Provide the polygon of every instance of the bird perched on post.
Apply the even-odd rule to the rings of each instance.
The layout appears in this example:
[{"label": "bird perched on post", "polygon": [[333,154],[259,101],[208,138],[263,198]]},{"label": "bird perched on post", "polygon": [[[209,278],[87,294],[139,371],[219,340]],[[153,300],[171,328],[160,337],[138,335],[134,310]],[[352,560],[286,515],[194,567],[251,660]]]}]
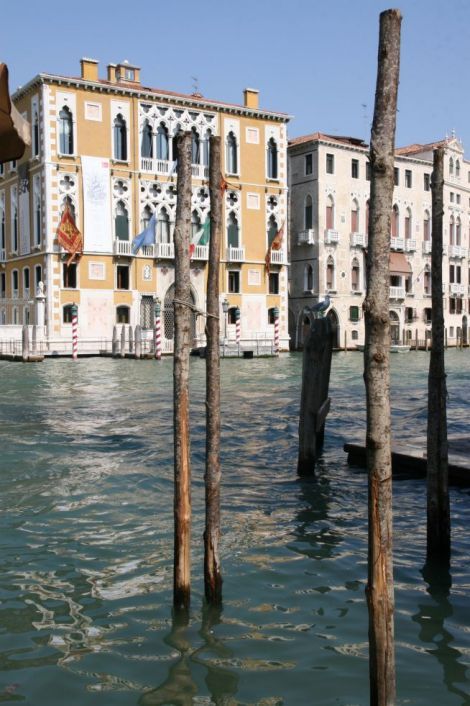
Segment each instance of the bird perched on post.
[{"label": "bird perched on post", "polygon": [[313,314],[314,318],[322,318],[329,307],[331,303],[330,296],[326,294],[324,299],[319,301],[311,307],[305,307]]}]

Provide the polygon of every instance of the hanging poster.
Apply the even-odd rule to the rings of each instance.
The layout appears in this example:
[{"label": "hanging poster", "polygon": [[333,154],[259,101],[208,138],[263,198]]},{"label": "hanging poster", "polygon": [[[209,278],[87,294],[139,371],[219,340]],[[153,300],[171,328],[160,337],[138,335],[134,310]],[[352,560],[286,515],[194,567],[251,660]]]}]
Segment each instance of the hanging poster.
[{"label": "hanging poster", "polygon": [[112,234],[111,211],[110,178],[109,160],[103,158],[83,156],[81,157],[83,180],[84,208],[84,250],[88,252],[105,253],[112,253]]}]

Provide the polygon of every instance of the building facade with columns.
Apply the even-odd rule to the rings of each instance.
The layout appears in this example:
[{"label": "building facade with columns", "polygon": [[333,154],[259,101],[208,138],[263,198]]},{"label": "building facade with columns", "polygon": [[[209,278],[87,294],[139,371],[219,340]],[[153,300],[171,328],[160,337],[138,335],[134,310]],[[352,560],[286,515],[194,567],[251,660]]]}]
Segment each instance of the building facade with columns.
[{"label": "building facade with columns", "polygon": [[[0,326],[2,330],[27,324],[44,325],[48,339],[70,339],[72,303],[78,305],[79,337],[93,340],[110,339],[114,324],[140,325],[151,330],[155,298],[162,303],[163,352],[172,351],[173,329],[174,250],[173,239],[176,199],[175,137],[180,130],[192,131],[192,232],[200,230],[210,212],[208,184],[209,136],[222,136],[222,172],[229,186],[224,195],[224,229],[220,273],[221,300],[228,300],[227,331],[229,339],[235,338],[236,308],[240,310],[241,339],[274,337],[274,310],[279,310],[280,348],[288,348],[288,307],[287,236],[280,250],[272,252],[270,272],[266,273],[265,258],[270,243],[287,218],[287,114],[260,109],[257,90],[245,89],[243,104],[237,105],[207,99],[197,92],[187,95],[142,86],[139,67],[126,63],[108,65],[106,78],[101,78],[97,60],[82,59],[79,78],[40,73],[12,96],[20,113],[31,123],[32,143],[21,160],[0,165]],[[64,206],[68,205],[84,238],[84,254],[70,266],[58,243],[56,232]],[[191,261],[191,289],[194,306],[204,310],[208,245],[197,245]],[[145,228],[154,212],[157,220],[155,243],[132,253],[132,239]],[[203,339],[204,323],[202,317],[193,318],[194,340]]]},{"label": "building facade with columns", "polygon": [[[305,330],[304,306],[310,306],[328,293],[332,301],[329,314],[337,324],[337,347],[353,348],[364,343],[364,325],[362,306],[365,294],[365,253],[367,242],[370,179],[367,145],[360,139],[315,133],[291,140],[289,144],[290,232],[290,288],[289,327],[292,347],[302,347]],[[443,292],[445,323],[449,345],[455,345],[462,337],[468,342],[468,315],[470,299],[470,279],[468,254],[470,225],[470,162],[465,160],[462,144],[454,137],[432,144],[416,144],[396,150],[390,257],[390,309],[392,341],[398,344],[420,342],[430,338],[431,322],[431,181],[433,149],[442,144],[445,148]]]}]

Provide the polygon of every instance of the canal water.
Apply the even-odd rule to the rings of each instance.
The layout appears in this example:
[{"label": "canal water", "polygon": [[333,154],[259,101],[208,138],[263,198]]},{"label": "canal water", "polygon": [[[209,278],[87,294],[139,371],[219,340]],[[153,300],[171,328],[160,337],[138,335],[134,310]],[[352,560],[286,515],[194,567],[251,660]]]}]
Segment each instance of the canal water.
[{"label": "canal water", "polygon": [[[343,442],[363,435],[365,420],[361,354],[340,352],[333,357],[331,389],[333,403],[327,424],[325,451],[315,478],[300,481],[295,474],[301,358],[297,353],[270,359],[222,360],[223,427],[222,432],[224,605],[217,614],[203,609],[204,360],[191,359],[193,495],[192,607],[188,625],[172,620],[172,361],[56,360],[33,365],[0,362],[0,702],[48,706],[151,706],[169,704],[365,706],[368,702],[368,622],[364,591],[367,572],[367,479],[363,471],[347,466]],[[468,489],[452,489],[453,554],[451,575],[443,578],[421,573],[425,555],[425,485],[421,479],[407,479],[394,482],[397,703],[418,706],[458,706],[469,703],[470,612],[469,607],[470,501]],[[393,431],[398,439],[425,433],[427,353],[392,355]],[[448,351],[449,427],[455,433],[467,433],[470,392],[470,352]]]}]

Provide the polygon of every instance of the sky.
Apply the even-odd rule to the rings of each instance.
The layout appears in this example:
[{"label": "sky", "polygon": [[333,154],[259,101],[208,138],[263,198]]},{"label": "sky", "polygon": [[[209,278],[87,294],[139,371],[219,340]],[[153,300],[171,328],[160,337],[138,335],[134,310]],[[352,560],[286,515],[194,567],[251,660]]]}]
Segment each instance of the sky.
[{"label": "sky", "polygon": [[376,0],[229,0],[170,1],[154,0],[82,0],[64,5],[63,0],[22,0],[0,0],[2,19],[0,26],[0,59],[9,65],[11,92],[41,72],[79,76],[81,56],[100,60],[100,78],[106,78],[106,64],[126,60],[141,67],[142,85],[187,93],[194,92],[196,76],[198,89],[207,98],[241,104],[245,87],[252,87],[260,90],[260,107],[293,115],[288,127],[289,138],[313,132],[355,136],[369,141],[376,79],[379,13],[393,6],[402,12],[401,62],[396,141],[397,146],[435,141],[453,133],[462,141],[470,159],[470,92],[467,87],[470,64],[470,0],[403,0],[392,6]]}]

